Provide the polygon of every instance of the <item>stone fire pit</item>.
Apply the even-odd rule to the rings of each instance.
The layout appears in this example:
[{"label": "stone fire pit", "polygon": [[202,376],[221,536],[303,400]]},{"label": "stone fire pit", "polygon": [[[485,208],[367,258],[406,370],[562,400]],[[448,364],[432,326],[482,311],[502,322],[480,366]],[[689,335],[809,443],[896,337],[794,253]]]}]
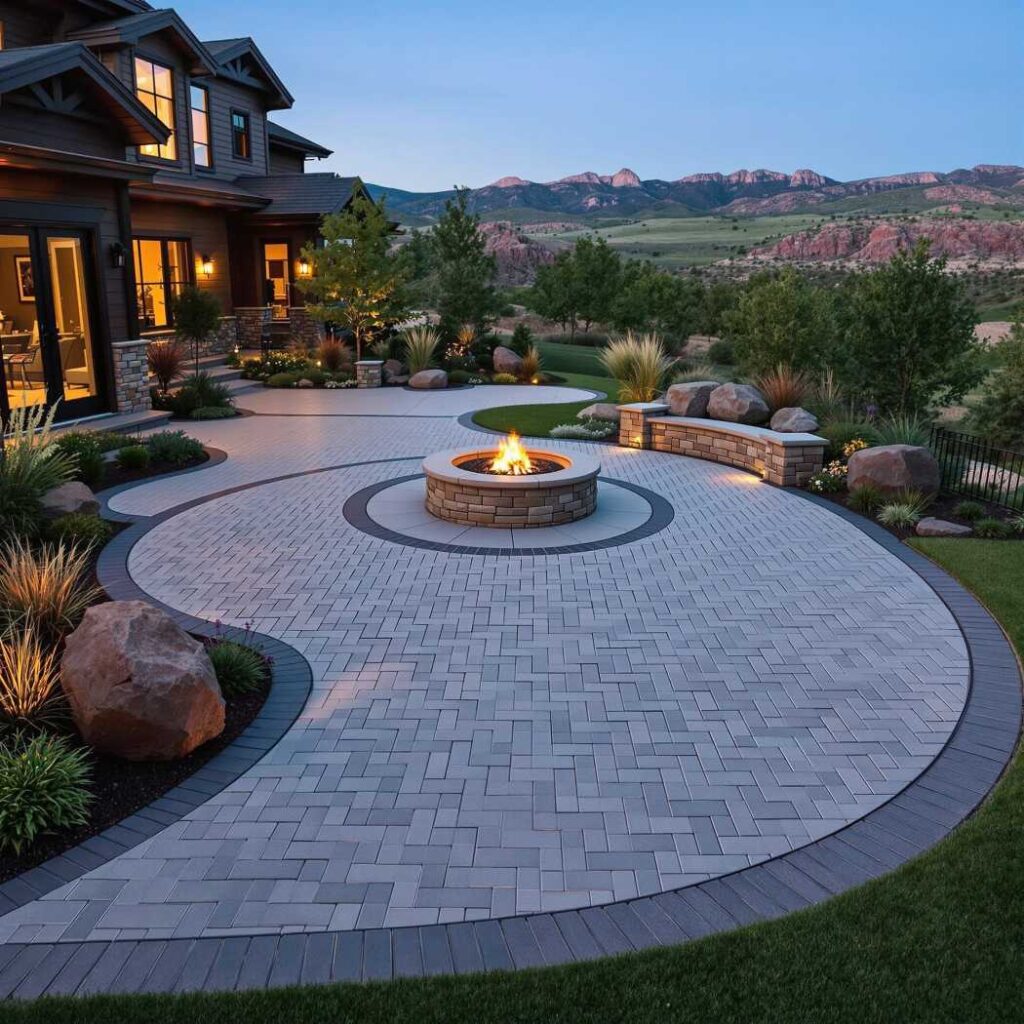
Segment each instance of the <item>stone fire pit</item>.
[{"label": "stone fire pit", "polygon": [[546,450],[523,451],[514,435],[497,448],[443,451],[428,457],[423,464],[426,481],[426,508],[434,517],[460,525],[518,529],[546,527],[570,523],[587,517],[595,510],[600,462],[591,456],[569,456]]}]

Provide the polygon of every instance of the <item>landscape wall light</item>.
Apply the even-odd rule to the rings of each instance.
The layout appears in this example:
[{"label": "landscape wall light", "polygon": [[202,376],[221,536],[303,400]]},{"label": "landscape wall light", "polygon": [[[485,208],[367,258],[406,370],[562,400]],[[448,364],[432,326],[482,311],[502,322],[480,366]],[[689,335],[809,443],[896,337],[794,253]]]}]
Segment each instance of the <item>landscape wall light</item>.
[{"label": "landscape wall light", "polygon": [[208,279],[213,276],[214,266],[213,257],[209,255],[202,255],[200,259],[202,274]]}]

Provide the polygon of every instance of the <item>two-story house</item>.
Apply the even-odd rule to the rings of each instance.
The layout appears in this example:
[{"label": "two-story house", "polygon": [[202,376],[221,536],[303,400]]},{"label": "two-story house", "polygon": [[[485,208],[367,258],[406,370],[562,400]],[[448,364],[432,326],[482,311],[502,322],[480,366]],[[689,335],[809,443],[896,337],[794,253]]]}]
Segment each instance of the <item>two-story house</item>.
[{"label": "two-story house", "polygon": [[303,244],[316,238],[321,216],[342,209],[363,186],[358,178],[306,172],[307,162],[331,155],[329,150],[269,120],[268,114],[290,108],[294,100],[256,44],[247,37],[202,42],[172,9],[154,9],[143,0],[0,0],[0,345],[0,416],[17,406],[60,399],[60,419],[146,408],[145,347],[147,340],[173,329],[173,297],[190,282],[216,294],[224,313],[218,345],[256,343],[270,318],[306,337],[310,329],[297,283],[310,269],[298,259]]}]

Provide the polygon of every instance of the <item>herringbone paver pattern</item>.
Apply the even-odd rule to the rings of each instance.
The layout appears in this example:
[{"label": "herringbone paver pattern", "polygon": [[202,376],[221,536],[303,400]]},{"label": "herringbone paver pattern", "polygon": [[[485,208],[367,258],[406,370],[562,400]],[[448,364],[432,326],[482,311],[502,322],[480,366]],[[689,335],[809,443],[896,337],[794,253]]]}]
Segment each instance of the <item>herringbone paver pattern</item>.
[{"label": "herringbone paver pattern", "polygon": [[[969,665],[960,632],[946,607],[914,572],[857,530],[821,508],[728,469],[667,455],[602,448],[606,475],[649,487],[673,502],[676,519],[658,535],[627,545],[568,555],[510,558],[401,547],[356,531],[340,515],[346,497],[369,484],[415,472],[415,460],[335,469],[237,491],[187,510],[156,527],[136,546],[129,563],[133,577],[154,597],[198,617],[251,624],[301,650],[314,668],[315,694],[286,738],[239,780],[173,826],[76,881],[0,919],[0,941],[43,943],[69,939],[164,938],[442,923],[599,904],[685,885],[771,858],[841,828],[892,797],[928,765],[948,739],[965,700]],[[152,513],[216,490],[324,466],[408,456],[479,440],[452,420],[398,418],[262,419],[204,427],[204,439],[230,452],[224,466],[120,495],[119,508]]]}]

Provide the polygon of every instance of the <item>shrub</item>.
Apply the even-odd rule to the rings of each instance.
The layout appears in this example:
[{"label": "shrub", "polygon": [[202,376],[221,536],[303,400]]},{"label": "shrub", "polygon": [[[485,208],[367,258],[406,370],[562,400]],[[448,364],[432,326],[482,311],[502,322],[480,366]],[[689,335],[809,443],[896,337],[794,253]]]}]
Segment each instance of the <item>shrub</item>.
[{"label": "shrub", "polygon": [[534,344],[533,333],[527,324],[523,323],[517,323],[514,329],[509,343],[509,347],[520,356],[524,356],[530,347]]},{"label": "shrub", "polygon": [[901,444],[926,447],[930,440],[930,425],[924,418],[910,414],[895,414],[880,419],[873,427],[875,442],[880,445],[888,445]]},{"label": "shrub", "polygon": [[226,407],[218,406],[208,407],[204,406],[193,410],[189,417],[194,421],[214,420],[231,418],[236,415],[236,410],[231,407]]},{"label": "shrub", "polygon": [[1018,316],[1011,329],[1010,336],[998,346],[997,350],[1002,357],[1002,366],[986,382],[980,399],[971,411],[970,419],[972,424],[987,441],[999,447],[1024,450],[1024,321]]},{"label": "shrub", "polygon": [[732,341],[725,339],[719,339],[711,343],[707,351],[707,358],[714,364],[733,366],[736,362],[735,347]]},{"label": "shrub", "polygon": [[779,364],[771,370],[756,377],[754,383],[763,394],[771,410],[775,411],[782,408],[801,407],[811,389],[811,379],[804,373],[784,364]]},{"label": "shrub", "polygon": [[837,493],[846,488],[847,466],[841,460],[834,460],[828,464],[820,471],[812,476],[808,482],[808,488],[818,493]]},{"label": "shrub", "polygon": [[84,513],[72,513],[55,519],[48,525],[47,532],[51,540],[60,543],[99,546],[105,543],[113,534],[113,527],[108,523],[97,516]]},{"label": "shrub", "polygon": [[90,772],[85,751],[72,749],[64,738],[42,733],[29,737],[16,733],[9,741],[0,745],[0,851],[18,855],[42,834],[85,824],[92,797],[88,789]]},{"label": "shrub", "polygon": [[602,440],[616,434],[619,428],[614,422],[592,418],[588,418],[572,423],[562,424],[551,429],[548,435],[554,438],[590,440]]},{"label": "shrub", "polygon": [[976,537],[988,539],[1007,539],[1013,531],[1013,527],[1006,521],[992,517],[984,517],[974,522],[974,532]]},{"label": "shrub", "polygon": [[673,376],[673,383],[684,383],[698,381],[719,381],[719,376],[716,367],[706,362],[695,362],[689,364],[688,368],[680,371]]},{"label": "shrub", "polygon": [[163,431],[146,438],[146,444],[153,462],[169,464],[175,466],[182,466],[201,458],[205,455],[205,450],[201,442],[182,431]]},{"label": "shrub", "polygon": [[[369,347],[369,354],[375,359],[385,361],[392,357],[392,341],[390,337],[381,337],[374,341]],[[352,362],[351,355],[351,351],[345,346],[348,357],[344,362],[349,364]]]},{"label": "shrub", "polygon": [[127,471],[145,471],[149,466],[151,457],[149,449],[143,444],[132,444],[121,448],[117,454],[117,461],[120,468]]},{"label": "shrub", "polygon": [[156,379],[160,392],[167,393],[173,381],[181,376],[184,368],[185,359],[184,354],[176,341],[154,341],[147,346],[147,361],[149,370]]},{"label": "shrub", "polygon": [[329,373],[336,373],[341,371],[342,367],[352,365],[352,354],[350,349],[340,340],[333,338],[325,338],[320,344],[317,355],[320,366]]},{"label": "shrub", "polygon": [[1008,521],[1010,527],[1015,533],[1024,534],[1024,512],[1013,514]]},{"label": "shrub", "polygon": [[86,609],[102,592],[85,581],[89,566],[88,549],[65,544],[45,545],[35,549],[22,541],[12,541],[0,548],[0,606],[10,620],[25,619],[39,629],[41,633],[55,640],[77,624]]},{"label": "shrub", "polygon": [[818,434],[830,441],[829,452],[830,458],[841,458],[846,447],[853,441],[861,440],[870,444],[874,437],[873,427],[869,422],[862,420],[835,420],[826,423],[818,429]]},{"label": "shrub", "polygon": [[15,537],[32,537],[38,534],[42,521],[42,509],[41,496],[35,488],[20,480],[7,478],[0,470],[0,540]]},{"label": "shrub", "polygon": [[[76,431],[59,434],[54,444],[74,459],[76,465],[75,478],[84,482],[94,488],[101,484],[105,471],[103,456],[103,449],[92,432]],[[119,444],[124,444],[125,437],[118,435]]]},{"label": "shrub", "polygon": [[508,373],[496,373],[491,378],[492,383],[497,384],[516,384],[518,381],[515,375]]},{"label": "shrub", "polygon": [[523,356],[519,370],[519,378],[524,382],[536,382],[539,378],[542,360],[539,350],[536,345],[532,345]]},{"label": "shrub", "polygon": [[848,414],[848,404],[833,369],[826,366],[821,372],[809,395],[805,399],[808,406],[821,421],[837,421],[851,418]]},{"label": "shrub", "polygon": [[448,372],[448,379],[451,384],[465,384],[474,379],[474,374],[468,371],[462,370],[453,370]]},{"label": "shrub", "polygon": [[207,652],[213,665],[217,680],[223,694],[227,697],[236,697],[257,691],[262,685],[266,677],[266,664],[262,655],[252,648],[231,640],[217,640],[207,645]]},{"label": "shrub", "polygon": [[619,398],[620,402],[651,402],[661,390],[667,373],[674,362],[666,354],[659,336],[653,333],[637,336],[628,331],[625,337],[610,342],[598,355],[601,363],[607,371],[620,385]]},{"label": "shrub", "polygon": [[297,372],[283,372],[273,374],[264,381],[264,387],[275,388],[291,387],[295,385],[302,375]]},{"label": "shrub", "polygon": [[957,517],[971,523],[977,522],[985,517],[986,511],[983,505],[978,502],[969,500],[965,500],[957,503],[953,510],[953,514]]},{"label": "shrub", "polygon": [[411,328],[405,332],[405,355],[404,360],[409,369],[410,375],[432,367],[436,350],[439,340],[439,333],[435,328],[427,326]]},{"label": "shrub", "polygon": [[0,719],[10,724],[42,725],[59,717],[64,709],[63,693],[59,680],[59,657],[56,645],[45,640],[33,624],[26,622],[8,630],[0,640]]},{"label": "shrub", "polygon": [[246,379],[264,380],[273,375],[283,373],[300,373],[309,368],[308,360],[293,354],[283,353],[271,353],[259,358],[245,360],[242,366],[242,376]]},{"label": "shrub", "polygon": [[924,511],[930,502],[929,498],[918,491],[908,490],[885,502],[878,509],[876,515],[879,522],[891,528],[911,530],[921,518]]},{"label": "shrub", "polygon": [[22,484],[40,497],[48,491],[72,480],[76,469],[74,456],[58,447],[52,428],[57,407],[55,403],[48,412],[43,405],[19,407],[11,411],[7,429],[4,433],[0,475],[12,482]]},{"label": "shrub", "polygon": [[175,415],[182,418],[190,418],[196,409],[221,408],[228,408],[232,406],[229,387],[210,378],[208,374],[202,372],[186,379],[178,390],[158,399],[158,404],[168,409]]},{"label": "shrub", "polygon": [[885,496],[875,485],[868,483],[860,486],[850,491],[848,499],[848,506],[863,514],[872,514],[885,502]]},{"label": "shrub", "polygon": [[[200,343],[218,329],[221,309],[218,299],[212,292],[201,289],[194,285],[187,285],[171,301],[173,320],[177,337],[191,346],[195,360],[196,376],[199,376]],[[201,401],[199,405],[213,405],[218,403]]]}]

